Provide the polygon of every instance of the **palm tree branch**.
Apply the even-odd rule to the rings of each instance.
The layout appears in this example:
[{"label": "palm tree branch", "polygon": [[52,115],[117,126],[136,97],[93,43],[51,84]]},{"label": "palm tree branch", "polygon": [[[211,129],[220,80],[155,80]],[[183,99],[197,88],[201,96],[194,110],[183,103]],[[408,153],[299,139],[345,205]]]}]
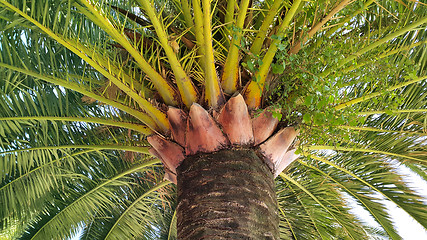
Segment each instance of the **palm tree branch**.
[{"label": "palm tree branch", "polygon": [[157,125],[152,119],[151,117],[144,113],[129,107],[123,104],[114,101],[86,90],[78,84],[62,79],[54,77],[41,74],[36,72],[21,68],[6,64],[0,62],[0,67],[8,68],[8,69],[28,75],[48,82],[53,84],[58,85],[85,95],[89,97],[112,106],[128,113],[135,117],[152,129],[155,130],[157,129]]},{"label": "palm tree branch", "polygon": [[[89,57],[92,54],[89,52],[85,52],[78,47],[78,43],[73,45],[71,40],[54,33],[53,31],[46,27],[36,20],[23,12],[14,6],[10,4],[4,0],[0,0],[0,2],[35,25],[41,30],[54,39],[59,43],[80,57],[102,74],[110,80],[118,87],[127,94],[139,104],[156,122],[163,132],[169,130],[169,125],[167,120],[165,114],[153,106],[147,100],[143,98],[137,93],[130,88],[125,84],[117,77],[112,74],[106,70],[100,64]],[[126,41],[130,46],[130,44],[126,39]],[[148,66],[147,62],[144,66]]]},{"label": "palm tree branch", "polygon": [[[358,196],[359,195],[347,187],[341,182],[332,177],[328,174],[322,171],[318,168],[307,163],[301,160],[298,160],[298,162],[307,167],[315,170],[320,173],[334,182],[338,185],[348,193],[355,198],[362,204],[363,204],[364,208],[367,209],[376,220],[388,234],[392,239],[401,239],[396,235],[396,231],[393,227],[389,220],[382,217],[373,209],[362,199]],[[314,156],[310,156],[314,159],[320,160],[319,159],[319,158]],[[362,181],[360,182],[366,182],[361,179]],[[350,171],[345,171],[346,173]]]},{"label": "palm tree branch", "polygon": [[172,217],[169,227],[168,234],[168,240],[172,240],[172,233],[173,225],[176,219],[176,209],[175,209],[173,214]]},{"label": "palm tree branch", "polygon": [[84,11],[84,8],[78,7],[78,3],[74,5],[79,8],[82,13],[87,14],[87,17],[91,19],[96,18],[95,23],[100,24],[99,26],[105,31],[110,34],[111,37],[127,50],[130,55],[134,58],[138,65],[141,69],[150,79],[162,97],[166,104],[173,105],[173,106],[177,105],[177,97],[175,92],[169,84],[144,58],[141,54],[116,27],[114,27],[110,20],[105,16],[91,3],[87,0],[79,0],[87,7],[88,11]]},{"label": "palm tree branch", "polygon": [[314,227],[314,228],[319,235],[322,239],[326,240],[319,228],[318,225],[307,207],[303,201],[302,201],[301,197],[296,194],[296,192],[290,184],[287,184],[287,187],[291,189],[294,194],[296,198],[299,203],[303,207],[304,211],[305,212],[312,223]]},{"label": "palm tree branch", "polygon": [[[262,60],[262,63],[258,71],[255,76],[255,81],[251,81],[247,87],[244,94],[245,100],[249,108],[254,109],[260,107],[262,94],[264,89],[266,78],[269,71],[275,55],[278,49],[277,45],[280,44],[281,38],[273,40],[271,44]],[[284,31],[288,28],[292,20],[296,14],[302,1],[300,0],[295,0],[287,13],[278,30],[278,35],[283,35]]]},{"label": "palm tree branch", "polygon": [[420,41],[410,45],[397,48],[393,50],[382,53],[382,54],[375,57],[374,58],[375,60],[368,61],[364,60],[362,61],[364,62],[359,62],[356,64],[352,66],[350,66],[344,69],[340,70],[341,73],[345,73],[356,70],[357,69],[364,66],[371,64],[380,59],[385,58],[394,54],[401,53],[401,52],[409,50],[413,48],[427,43],[427,41]]},{"label": "palm tree branch", "polygon": [[230,0],[223,0],[226,1],[226,7],[221,8],[225,10],[224,15],[224,21],[222,26],[222,30],[224,38],[223,40],[225,41],[223,45],[224,49],[228,49],[230,46],[230,37],[232,36],[231,27],[234,23],[234,18],[236,5],[236,1]]},{"label": "palm tree branch", "polygon": [[331,212],[329,208],[328,208],[315,196],[307,189],[294,179],[286,174],[282,172],[280,175],[283,179],[283,180],[288,181],[295,185],[307,194],[318,204],[324,209],[344,228],[348,235],[351,239],[355,239],[354,235],[353,237],[351,231],[348,230],[345,224],[343,224],[339,218],[337,218],[335,214]]},{"label": "palm tree branch", "polygon": [[186,23],[186,27],[190,29],[190,30],[194,35],[194,24],[192,18],[191,10],[189,1],[187,0],[180,0],[180,4],[185,23]]},{"label": "palm tree branch", "polygon": [[203,56],[205,52],[204,40],[204,36],[203,15],[200,3],[200,0],[192,0],[193,10],[194,23],[195,31],[195,35],[198,48],[198,54],[201,56],[199,60],[202,68],[204,71],[205,64],[205,60]]},{"label": "palm tree branch", "polygon": [[252,44],[250,48],[250,52],[255,55],[258,55],[260,52],[264,41],[266,36],[267,36],[267,32],[273,24],[274,19],[276,15],[280,9],[283,2],[282,0],[274,0],[274,2],[268,11],[268,12],[262,23]]},{"label": "palm tree branch", "polygon": [[301,45],[305,43],[308,39],[314,36],[321,28],[324,25],[337,13],[344,8],[350,3],[354,1],[351,0],[343,0],[333,9],[331,11],[327,16],[322,19],[315,25],[311,28],[307,34],[307,36],[305,36],[301,39],[295,42],[294,44],[289,51],[290,54],[294,54],[298,53],[302,46]]},{"label": "palm tree branch", "polygon": [[384,94],[386,93],[409,85],[415,83],[422,81],[427,78],[427,76],[422,76],[417,78],[401,83],[391,87],[387,88],[382,91],[373,93],[354,99],[344,103],[342,103],[336,106],[335,107],[336,110],[340,110],[353,105],[367,100]]},{"label": "palm tree branch", "polygon": [[250,0],[242,0],[239,5],[240,5],[238,14],[236,24],[237,31],[233,33],[233,36],[225,64],[223,72],[221,77],[221,81],[222,87],[225,93],[232,94],[237,90],[237,86],[239,73],[239,56],[241,41],[243,33],[243,29],[245,20]]},{"label": "palm tree branch", "polygon": [[[380,39],[363,48],[344,59],[340,61],[337,67],[334,67],[334,69],[338,69],[357,58],[363,54],[374,49],[395,38],[415,29],[420,26],[421,26],[426,23],[427,23],[427,18],[422,18],[418,20],[392,33],[391,33]],[[333,68],[328,68],[320,74],[320,77],[325,77],[329,75],[333,70]]]},{"label": "palm tree branch", "polygon": [[356,148],[357,147],[351,148],[336,146],[316,145],[314,146],[304,146],[304,149],[311,150],[330,150],[341,151],[358,152],[371,153],[375,153],[402,158],[404,158],[415,161],[423,163],[427,163],[427,160],[417,158],[401,154],[394,153],[390,152],[372,149]]},{"label": "palm tree branch", "polygon": [[[90,57],[101,66],[105,69],[108,69],[108,72],[128,84],[130,89],[133,90],[139,90],[143,91],[141,83],[135,80],[125,72],[123,68],[109,58],[106,58],[97,51],[95,47],[89,47],[82,44],[78,42],[74,43],[86,53],[91,53]],[[117,81],[111,81],[114,83]]]},{"label": "palm tree branch", "polygon": [[20,117],[0,117],[0,121],[26,121],[30,120],[41,121],[64,121],[77,122],[94,123],[112,126],[125,128],[129,129],[134,130],[145,135],[149,135],[153,133],[153,132],[144,126],[138,124],[127,122],[115,121],[111,119],[106,119],[90,117],[86,118],[80,117],[67,117],[47,116],[25,116]]},{"label": "palm tree branch", "polygon": [[326,37],[330,37],[333,33],[340,29],[343,25],[351,20],[357,15],[361,13],[369,7],[374,1],[375,0],[367,0],[360,9],[351,13],[346,16],[338,23],[333,27],[329,28],[327,32],[325,34]]},{"label": "palm tree branch", "polygon": [[20,181],[22,179],[26,178],[31,174],[45,167],[53,164],[67,158],[73,157],[84,154],[96,151],[98,151],[101,149],[90,149],[88,150],[80,151],[54,160],[43,164],[23,174],[4,185],[5,186],[0,187],[0,192],[4,190],[9,186],[10,186],[16,182]]},{"label": "palm tree branch", "polygon": [[294,230],[286,215],[284,210],[283,209],[280,205],[279,203],[278,207],[281,213],[286,221],[286,222],[290,229],[293,237],[296,240],[297,240],[297,238]]},{"label": "palm tree branch", "polygon": [[[115,72],[118,68],[113,66],[108,60],[108,62],[102,61],[103,57],[98,56],[95,52],[86,47],[79,43],[65,37],[59,35],[55,33],[37,21],[21,11],[12,5],[7,5],[7,6],[37,26],[41,30],[62,45],[67,48],[80,57],[105,76],[113,82],[122,90],[125,92],[129,92],[132,90],[122,83],[122,82],[117,76],[113,76],[111,72]],[[113,67],[113,71],[109,71],[105,70],[105,68],[109,69]],[[88,57],[92,55],[92,59]]]},{"label": "palm tree branch", "polygon": [[164,182],[158,183],[158,184],[154,186],[150,189],[142,194],[138,199],[134,200],[132,204],[130,206],[129,205],[125,211],[123,211],[119,218],[116,219],[115,222],[108,232],[104,239],[108,239],[108,238],[115,228],[120,222],[124,216],[126,216],[127,213],[133,209],[135,205],[141,201],[146,197],[152,193],[166,186],[172,182],[166,181]]},{"label": "palm tree branch", "polygon": [[49,146],[37,147],[18,149],[4,151],[0,152],[0,155],[8,154],[12,154],[27,151],[48,150],[69,149],[83,149],[104,150],[116,150],[129,151],[141,153],[149,155],[151,155],[148,150],[150,148],[148,147],[135,146],[117,145],[77,145],[69,144],[71,145],[67,145]]},{"label": "palm tree branch", "polygon": [[[336,126],[340,129],[343,129],[359,131],[368,131],[377,132],[392,133],[405,134],[423,136],[427,136],[427,133],[421,132],[402,131],[398,131],[383,129],[371,127],[366,127],[352,126],[342,125],[340,126]],[[359,113],[357,114],[364,115],[369,115],[372,113],[370,112],[363,112],[364,114]],[[372,114],[386,113],[384,112],[376,112]]]},{"label": "palm tree branch", "polygon": [[[203,71],[204,69],[205,99],[210,106],[216,107],[223,104],[225,100],[222,92],[216,70],[215,63],[214,53],[213,48],[212,29],[211,24],[211,5],[209,0],[202,0],[203,11],[202,15],[203,29],[203,40],[204,52],[202,58],[204,58],[203,62],[204,66]],[[199,0],[192,3],[194,8],[194,4],[199,4]]]},{"label": "palm tree branch", "polygon": [[425,227],[426,224],[420,219],[416,216],[410,212],[404,207],[388,195],[368,182],[364,180],[360,177],[348,170],[335,164],[332,162],[327,160],[327,159],[313,155],[308,154],[310,153],[303,152],[302,154],[306,156],[309,156],[314,159],[320,161],[333,167],[347,174],[361,182],[373,190],[379,193],[387,199],[393,203],[398,206],[416,220],[422,225]]},{"label": "palm tree branch", "polygon": [[137,2],[142,6],[151,21],[156,32],[156,34],[162,47],[165,52],[173,72],[174,72],[176,82],[181,95],[183,101],[186,106],[190,107],[192,103],[197,101],[198,94],[186,72],[185,72],[174,51],[169,44],[169,39],[162,24],[156,14],[155,10],[150,1],[138,0]]},{"label": "palm tree branch", "polygon": [[89,191],[82,195],[77,199],[63,209],[51,218],[50,218],[48,222],[46,223],[39,229],[37,231],[32,237],[31,239],[35,239],[40,232],[47,226],[54,221],[54,220],[68,209],[72,207],[78,202],[95,192],[99,189],[108,184],[118,179],[127,175],[135,172],[147,167],[160,163],[160,160],[154,160],[146,162],[120,173],[101,183]]},{"label": "palm tree branch", "polygon": [[420,166],[412,164],[406,164],[407,167],[411,169],[411,170],[417,174],[423,179],[426,181],[427,181],[427,171]]},{"label": "palm tree branch", "polygon": [[[427,112],[427,109],[398,109],[396,110],[388,110],[370,111],[359,112],[356,114],[361,115],[366,115],[383,114],[392,114],[409,113],[422,113]],[[423,77],[426,78],[427,78],[427,77]]]}]

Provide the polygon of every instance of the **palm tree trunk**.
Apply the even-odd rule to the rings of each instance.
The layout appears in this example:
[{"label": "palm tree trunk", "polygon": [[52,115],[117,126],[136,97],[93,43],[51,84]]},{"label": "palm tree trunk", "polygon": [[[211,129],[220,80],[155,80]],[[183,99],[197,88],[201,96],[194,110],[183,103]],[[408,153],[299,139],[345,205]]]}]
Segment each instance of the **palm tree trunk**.
[{"label": "palm tree trunk", "polygon": [[250,149],[241,149],[239,150],[223,150],[212,153],[194,155],[186,158],[177,169],[178,184],[178,195],[177,220],[178,240],[190,239],[279,239],[279,221],[277,211],[277,203],[273,175],[268,166]]}]

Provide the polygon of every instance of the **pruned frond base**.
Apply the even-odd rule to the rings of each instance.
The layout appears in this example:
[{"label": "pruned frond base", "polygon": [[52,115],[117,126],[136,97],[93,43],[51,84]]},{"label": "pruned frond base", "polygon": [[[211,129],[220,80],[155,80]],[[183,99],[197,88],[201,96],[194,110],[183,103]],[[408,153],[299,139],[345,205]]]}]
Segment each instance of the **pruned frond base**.
[{"label": "pruned frond base", "polygon": [[176,183],[176,169],[185,158],[203,153],[212,153],[224,149],[240,149],[245,148],[254,150],[264,161],[276,177],[281,172],[299,156],[294,155],[295,149],[289,149],[296,137],[298,133],[292,126],[277,130],[278,120],[272,116],[271,112],[266,110],[259,115],[251,119],[247,106],[242,96],[239,94],[232,97],[214,117],[201,106],[195,103],[190,108],[188,115],[183,111],[175,108],[169,108],[167,113],[171,128],[171,136],[166,137],[154,135],[149,137],[148,140],[154,149],[150,151],[157,157],[160,158],[168,172],[166,178]]}]

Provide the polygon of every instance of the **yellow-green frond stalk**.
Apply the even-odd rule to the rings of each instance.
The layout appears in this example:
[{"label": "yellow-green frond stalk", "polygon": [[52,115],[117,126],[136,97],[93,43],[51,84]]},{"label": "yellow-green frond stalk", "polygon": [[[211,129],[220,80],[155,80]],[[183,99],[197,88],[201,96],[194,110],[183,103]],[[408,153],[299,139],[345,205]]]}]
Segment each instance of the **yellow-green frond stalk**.
[{"label": "yellow-green frond stalk", "polygon": [[204,67],[205,89],[205,99],[209,106],[216,107],[223,104],[225,100],[222,91],[220,87],[219,81],[216,70],[215,63],[213,48],[213,44],[211,22],[211,5],[210,0],[203,0],[202,4],[203,8],[203,23],[204,51],[205,49],[204,58]]},{"label": "yellow-green frond stalk", "polygon": [[183,102],[187,107],[190,107],[192,103],[196,102],[198,98],[198,94],[191,80],[186,73],[182,67],[173,49],[169,44],[169,39],[166,33],[164,28],[156,14],[155,9],[150,1],[142,0],[138,0],[138,2],[144,9],[151,21],[155,30],[160,43],[166,54],[175,77],[176,82]]},{"label": "yellow-green frond stalk", "polygon": [[184,16],[184,18],[187,28],[190,28],[194,35],[194,23],[193,23],[191,11],[190,4],[189,0],[181,0],[180,3],[182,8],[182,12]]},{"label": "yellow-green frond stalk", "polygon": [[240,43],[242,39],[243,31],[244,24],[248,7],[250,0],[243,0],[240,5],[238,16],[236,23],[237,32],[233,33],[233,37],[231,43],[221,79],[221,84],[224,91],[229,94],[232,94],[237,91],[239,79],[239,63],[240,55],[239,57],[240,47]]},{"label": "yellow-green frond stalk", "polygon": [[199,59],[201,67],[204,72],[205,64],[205,60],[204,53],[205,55],[204,36],[203,16],[203,12],[202,12],[200,0],[192,0],[193,5],[194,19],[195,35],[198,48]]},{"label": "yellow-green frond stalk", "polygon": [[262,46],[268,31],[273,23],[274,19],[276,16],[283,2],[282,0],[275,0],[273,4],[269,10],[261,25],[260,29],[259,29],[254,41],[253,42],[250,51],[252,54],[257,55],[260,53]]},{"label": "yellow-green frond stalk", "polygon": [[[244,94],[245,100],[249,108],[255,109],[261,107],[261,101],[262,95],[264,88],[266,79],[275,55],[277,51],[277,46],[280,42],[280,39],[275,39],[270,46],[267,52],[263,58],[262,63],[259,70],[255,75],[255,81],[251,81],[246,89]],[[281,35],[288,28],[298,9],[302,1],[303,0],[295,0],[290,9],[287,13],[283,21],[278,30],[278,35]]]},{"label": "yellow-green frond stalk", "polygon": [[346,6],[352,2],[351,0],[343,0],[325,17],[314,26],[313,27],[307,34],[307,36],[305,36],[301,39],[295,42],[293,46],[290,50],[289,53],[291,54],[295,54],[301,49],[301,45],[305,43],[309,38],[313,37],[315,33],[319,31],[321,27],[329,21],[335,14],[341,10]]},{"label": "yellow-green frond stalk", "polygon": [[97,8],[91,1],[87,0],[80,0],[88,9],[86,16],[90,19],[94,19],[94,22],[98,24],[105,31],[110,34],[112,38],[128,51],[128,52],[135,60],[138,65],[141,69],[149,78],[163,99],[168,105],[172,105],[174,106],[178,105],[178,99],[177,94],[175,91],[165,79],[148,63],[142,55],[140,51],[132,44],[120,30],[116,28],[100,9]]}]

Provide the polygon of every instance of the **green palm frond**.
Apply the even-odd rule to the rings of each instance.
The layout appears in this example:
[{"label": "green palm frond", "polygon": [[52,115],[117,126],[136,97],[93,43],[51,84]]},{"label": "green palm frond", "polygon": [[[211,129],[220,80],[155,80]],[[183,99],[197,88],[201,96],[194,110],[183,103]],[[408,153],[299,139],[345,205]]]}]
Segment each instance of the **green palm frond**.
[{"label": "green palm frond", "polygon": [[[153,239],[159,239],[159,232],[161,228],[159,223],[163,221],[167,221],[167,213],[172,210],[166,201],[165,194],[169,194],[169,190],[165,187],[171,183],[166,182],[150,183],[146,182],[138,186],[133,186],[132,191],[129,192],[129,198],[117,205],[110,208],[108,216],[104,217],[97,213],[93,219],[84,227],[82,239],[122,239],[123,237],[130,238],[143,238],[149,236]],[[152,226],[159,226],[157,230],[152,229]],[[147,177],[147,175],[139,175],[139,177]],[[160,190],[164,188],[163,194]]]},{"label": "green palm frond", "polygon": [[[317,178],[312,178],[319,173],[313,171],[303,171],[306,173],[294,173],[290,176],[282,173],[281,176],[285,184],[282,190],[278,192],[278,199],[283,218],[283,225],[288,227],[289,231],[283,238],[292,238],[292,236],[297,239],[330,239],[338,236],[350,239],[365,239],[366,235],[360,222],[352,217],[347,208],[340,192],[336,191],[337,187],[335,183],[321,177]],[[334,228],[329,228],[330,225],[334,225]],[[284,194],[283,198],[280,196]]]},{"label": "green palm frond", "polygon": [[[60,202],[53,202],[51,212],[47,215],[43,214],[37,222],[37,226],[33,226],[34,230],[28,230],[28,235],[32,237],[23,236],[22,239],[30,238],[31,239],[43,239],[47,236],[54,238],[58,235],[69,237],[73,234],[78,227],[76,224],[86,221],[96,213],[101,215],[107,217],[107,212],[109,208],[114,208],[122,200],[123,195],[116,189],[125,188],[132,183],[125,176],[137,172],[147,172],[155,164],[159,164],[158,160],[143,162],[131,168],[125,168],[121,171],[117,168],[109,175],[100,176],[97,181],[86,177],[81,177],[81,180],[87,180],[83,183],[77,183],[73,188],[72,184],[65,194],[69,195],[68,199],[73,201],[66,203],[62,202],[63,206],[59,209],[54,206],[61,204],[61,197],[56,200]],[[104,168],[102,173],[107,174]],[[70,228],[75,230],[70,232]]]},{"label": "green palm frond", "polygon": [[[388,216],[387,212],[384,205],[379,202],[382,199],[380,198],[369,195],[373,195],[373,192],[362,187],[358,184],[351,181],[347,181],[348,177],[342,177],[338,180],[330,175],[333,175],[319,169],[319,167],[314,167],[312,164],[311,166],[304,162],[299,162],[304,165],[309,167],[317,171],[326,177],[331,181],[335,183],[337,187],[348,194],[349,194],[351,200],[355,201],[365,208],[371,215],[381,226],[387,233],[390,237],[394,239],[399,239],[393,226],[391,221]],[[338,174],[334,174],[334,176],[340,176],[339,172]]]}]

